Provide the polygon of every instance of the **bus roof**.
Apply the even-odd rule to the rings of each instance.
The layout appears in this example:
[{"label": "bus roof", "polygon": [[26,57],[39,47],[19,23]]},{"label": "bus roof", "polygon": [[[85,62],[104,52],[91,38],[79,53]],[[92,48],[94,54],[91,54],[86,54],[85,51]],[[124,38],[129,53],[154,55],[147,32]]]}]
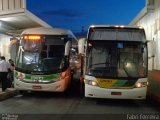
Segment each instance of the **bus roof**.
[{"label": "bus roof", "polygon": [[133,26],[116,25],[91,25],[89,28],[88,35],[87,33],[87,38],[90,40],[107,40],[124,41],[146,41],[146,37],[145,32],[143,27]]},{"label": "bus roof", "polygon": [[72,36],[73,36],[73,38],[77,40],[75,36],[70,30],[66,29],[56,28],[51,28],[40,27],[36,28],[30,28],[23,31],[21,35],[26,34],[32,34],[47,35],[68,35],[68,34]]},{"label": "bus roof", "polygon": [[141,26],[136,26],[122,25],[92,25],[88,28],[121,28],[134,29],[143,29],[143,27]]}]

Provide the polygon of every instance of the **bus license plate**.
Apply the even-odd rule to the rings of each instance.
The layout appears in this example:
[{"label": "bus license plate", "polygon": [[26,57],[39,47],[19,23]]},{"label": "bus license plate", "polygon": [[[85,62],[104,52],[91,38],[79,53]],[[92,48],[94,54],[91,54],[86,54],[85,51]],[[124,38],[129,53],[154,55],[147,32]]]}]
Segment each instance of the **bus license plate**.
[{"label": "bus license plate", "polygon": [[121,92],[111,92],[111,95],[121,95]]},{"label": "bus license plate", "polygon": [[38,90],[42,89],[42,86],[32,86],[33,89]]}]

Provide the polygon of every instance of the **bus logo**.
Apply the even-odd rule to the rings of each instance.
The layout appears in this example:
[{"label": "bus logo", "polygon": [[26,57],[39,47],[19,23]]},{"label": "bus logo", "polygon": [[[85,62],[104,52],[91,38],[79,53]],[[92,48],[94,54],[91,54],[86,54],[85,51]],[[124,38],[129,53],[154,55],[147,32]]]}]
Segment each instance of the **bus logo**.
[{"label": "bus logo", "polygon": [[100,87],[105,88],[110,87],[116,83],[118,81],[115,79],[105,79],[97,78],[98,84],[99,82]]},{"label": "bus logo", "polygon": [[45,79],[41,76],[31,76],[31,79],[37,81]]}]

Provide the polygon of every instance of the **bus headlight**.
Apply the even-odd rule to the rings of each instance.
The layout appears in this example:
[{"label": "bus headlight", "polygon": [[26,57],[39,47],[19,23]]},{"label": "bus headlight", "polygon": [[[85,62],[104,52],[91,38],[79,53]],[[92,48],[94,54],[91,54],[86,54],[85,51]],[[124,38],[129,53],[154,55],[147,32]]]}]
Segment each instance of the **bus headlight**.
[{"label": "bus headlight", "polygon": [[137,87],[135,88],[139,88],[148,86],[148,82],[137,82],[135,86]]},{"label": "bus headlight", "polygon": [[22,80],[25,78],[25,74],[21,73],[18,73],[17,78],[17,79]]},{"label": "bus headlight", "polygon": [[98,83],[96,81],[92,80],[86,80],[85,78],[85,82],[84,80],[85,84],[86,84],[94,86],[98,86]]}]

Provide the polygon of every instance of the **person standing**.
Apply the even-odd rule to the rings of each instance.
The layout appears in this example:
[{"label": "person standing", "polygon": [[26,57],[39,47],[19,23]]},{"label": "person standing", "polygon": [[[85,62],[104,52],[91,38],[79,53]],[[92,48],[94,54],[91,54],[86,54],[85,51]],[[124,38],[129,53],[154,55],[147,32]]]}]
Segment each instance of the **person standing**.
[{"label": "person standing", "polygon": [[10,68],[10,64],[6,61],[4,56],[1,56],[0,67],[0,79],[2,83],[2,91],[4,92],[7,88],[8,84],[7,86],[8,81],[7,83],[7,78],[8,72]]},{"label": "person standing", "polygon": [[8,87],[13,87],[14,74],[15,64],[14,66],[14,61],[11,59],[8,60],[8,61],[10,65],[10,70],[8,72],[8,77],[7,75],[8,81]]}]

